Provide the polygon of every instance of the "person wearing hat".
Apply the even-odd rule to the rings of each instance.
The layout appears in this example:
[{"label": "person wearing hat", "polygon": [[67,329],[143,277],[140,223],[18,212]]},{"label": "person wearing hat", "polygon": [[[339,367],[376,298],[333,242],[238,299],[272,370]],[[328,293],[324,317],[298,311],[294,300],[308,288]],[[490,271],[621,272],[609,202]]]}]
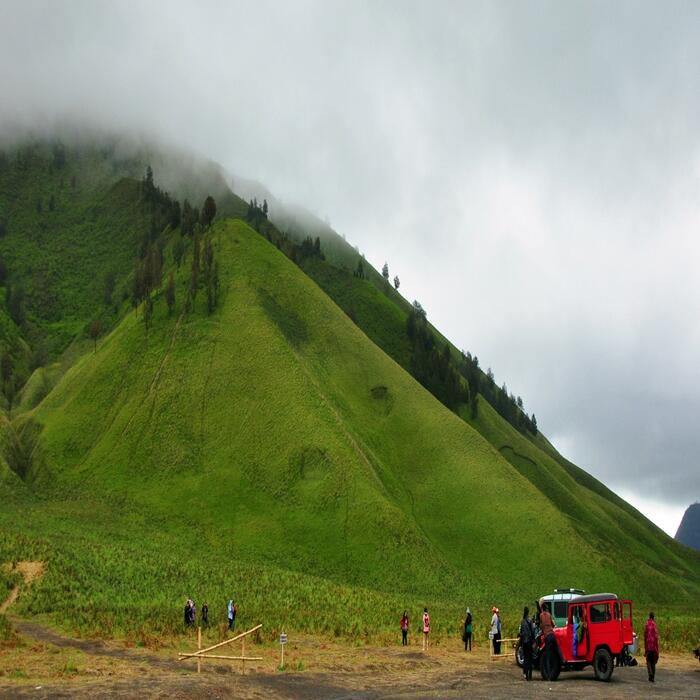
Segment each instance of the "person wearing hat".
[{"label": "person wearing hat", "polygon": [[501,624],[500,617],[498,608],[494,606],[492,610],[491,626],[489,636],[493,643],[493,651],[494,655],[500,655]]},{"label": "person wearing hat", "polygon": [[466,612],[466,617],[464,623],[463,639],[465,646],[465,651],[471,651],[472,629],[472,616],[469,606]]}]

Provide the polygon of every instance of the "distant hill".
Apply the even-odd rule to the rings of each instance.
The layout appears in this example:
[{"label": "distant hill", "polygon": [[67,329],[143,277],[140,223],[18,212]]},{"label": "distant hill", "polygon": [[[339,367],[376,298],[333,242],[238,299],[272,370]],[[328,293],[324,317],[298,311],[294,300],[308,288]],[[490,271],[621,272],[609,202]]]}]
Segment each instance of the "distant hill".
[{"label": "distant hill", "polygon": [[685,512],[675,537],[676,540],[684,544],[697,550],[700,550],[700,503],[694,503],[688,507]]}]

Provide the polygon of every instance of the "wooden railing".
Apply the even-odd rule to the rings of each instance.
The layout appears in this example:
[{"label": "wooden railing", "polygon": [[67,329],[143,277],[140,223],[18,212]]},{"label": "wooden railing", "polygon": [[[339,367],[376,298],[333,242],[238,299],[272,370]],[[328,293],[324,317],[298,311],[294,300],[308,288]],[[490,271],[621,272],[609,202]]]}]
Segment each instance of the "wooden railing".
[{"label": "wooden railing", "polygon": [[[245,638],[263,627],[262,623],[253,628],[224,641],[203,649],[201,647],[201,627],[198,628],[198,649],[194,652],[182,652],[178,653],[178,660],[197,659],[197,672],[201,673],[201,659],[220,659],[234,661],[241,661],[242,665],[242,674],[245,675],[245,661],[262,661],[262,657],[245,656]],[[235,656],[215,654],[208,653],[214,650],[241,640],[241,656]]]},{"label": "wooden railing", "polygon": [[510,647],[513,651],[503,651],[502,649],[500,654],[494,654],[493,649],[493,640],[489,639],[490,659],[495,660],[500,658],[504,658],[515,655],[515,650],[517,646],[517,642],[519,642],[519,638],[503,638],[498,641],[502,644],[506,643],[510,643]]}]

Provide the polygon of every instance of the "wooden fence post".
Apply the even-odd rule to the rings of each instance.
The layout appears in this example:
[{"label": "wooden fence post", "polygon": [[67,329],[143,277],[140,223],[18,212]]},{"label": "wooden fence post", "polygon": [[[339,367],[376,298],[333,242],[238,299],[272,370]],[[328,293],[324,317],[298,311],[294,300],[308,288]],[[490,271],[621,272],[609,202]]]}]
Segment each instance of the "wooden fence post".
[{"label": "wooden fence post", "polygon": [[[199,626],[198,629],[198,651],[201,650],[201,626]],[[197,661],[197,674],[201,673],[201,657],[198,656]]]}]

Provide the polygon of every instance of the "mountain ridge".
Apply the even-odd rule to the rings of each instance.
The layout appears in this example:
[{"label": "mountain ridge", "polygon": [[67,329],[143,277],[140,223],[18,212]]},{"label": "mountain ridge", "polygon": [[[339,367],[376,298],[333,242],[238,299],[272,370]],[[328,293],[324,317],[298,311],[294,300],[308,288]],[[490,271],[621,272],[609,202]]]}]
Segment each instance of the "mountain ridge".
[{"label": "mountain ridge", "polygon": [[700,550],[700,503],[696,502],[688,507],[685,511],[675,536],[675,539],[681,543],[696,550]]}]

